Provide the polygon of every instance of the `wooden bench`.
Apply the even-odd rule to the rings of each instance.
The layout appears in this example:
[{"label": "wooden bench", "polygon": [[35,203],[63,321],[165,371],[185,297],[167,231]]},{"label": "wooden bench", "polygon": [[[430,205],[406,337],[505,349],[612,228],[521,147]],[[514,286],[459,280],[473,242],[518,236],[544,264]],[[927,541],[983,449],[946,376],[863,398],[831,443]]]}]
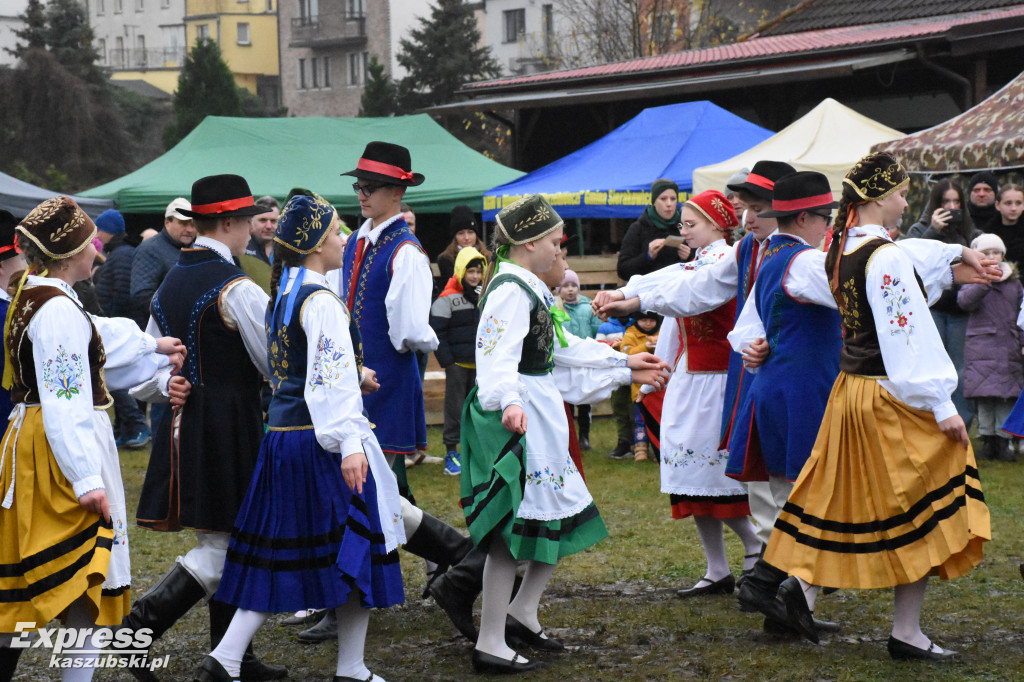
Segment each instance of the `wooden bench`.
[{"label": "wooden bench", "polygon": [[[622,284],[616,273],[617,255],[604,255],[600,256],[568,256],[569,268],[578,274],[584,294],[592,298],[596,291],[602,288],[616,288]],[[443,426],[444,371],[437,362],[435,355],[431,353],[429,358],[423,387],[427,425]],[[594,406],[594,415],[606,415],[611,413],[608,400]],[[437,265],[431,264],[433,275],[437,276]]]}]

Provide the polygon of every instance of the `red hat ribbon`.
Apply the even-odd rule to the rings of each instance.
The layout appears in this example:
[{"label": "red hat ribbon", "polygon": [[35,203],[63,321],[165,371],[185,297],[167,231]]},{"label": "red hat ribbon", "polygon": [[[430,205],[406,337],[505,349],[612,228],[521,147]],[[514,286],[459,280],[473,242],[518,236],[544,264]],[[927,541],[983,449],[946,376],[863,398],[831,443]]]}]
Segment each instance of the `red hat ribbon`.
[{"label": "red hat ribbon", "polygon": [[402,180],[409,181],[413,180],[415,175],[410,171],[406,171],[397,166],[371,160],[360,158],[357,164],[357,169],[380,174]]},{"label": "red hat ribbon", "polygon": [[215,214],[235,210],[246,207],[253,206],[255,202],[252,195],[208,204],[196,205],[192,205],[192,211],[197,213],[210,214]]},{"label": "red hat ribbon", "polygon": [[747,182],[765,189],[771,190],[774,188],[775,182],[766,177],[752,173],[747,175]]},{"label": "red hat ribbon", "polygon": [[821,207],[832,203],[833,199],[831,192],[811,197],[805,197],[789,200],[785,200],[773,199],[772,208],[775,211],[791,211],[802,210],[815,207]]}]

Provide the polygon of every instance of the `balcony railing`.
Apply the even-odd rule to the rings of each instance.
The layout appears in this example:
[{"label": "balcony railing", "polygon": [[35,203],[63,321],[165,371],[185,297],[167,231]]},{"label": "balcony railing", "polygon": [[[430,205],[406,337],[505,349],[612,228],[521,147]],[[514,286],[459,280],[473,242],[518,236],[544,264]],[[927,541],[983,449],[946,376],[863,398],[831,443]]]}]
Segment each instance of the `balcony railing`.
[{"label": "balcony railing", "polygon": [[344,13],[326,13],[310,17],[292,18],[291,23],[291,33],[289,45],[293,47],[320,47],[364,44],[366,40],[366,20],[364,15],[352,15]]},{"label": "balcony railing", "polygon": [[104,65],[116,70],[130,70],[167,67],[179,67],[183,65],[185,58],[185,48],[146,49],[131,48],[123,49],[108,49]]}]

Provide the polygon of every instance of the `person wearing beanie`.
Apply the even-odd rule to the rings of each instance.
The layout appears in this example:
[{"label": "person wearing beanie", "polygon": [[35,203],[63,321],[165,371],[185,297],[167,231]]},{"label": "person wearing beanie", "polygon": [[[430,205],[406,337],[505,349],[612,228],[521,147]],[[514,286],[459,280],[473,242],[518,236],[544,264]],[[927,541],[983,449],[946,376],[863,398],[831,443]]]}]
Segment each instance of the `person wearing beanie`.
[{"label": "person wearing beanie", "polygon": [[996,175],[990,171],[981,171],[972,176],[969,181],[966,190],[968,198],[967,209],[975,226],[982,227],[993,220],[996,212],[996,196],[1000,188]]},{"label": "person wearing beanie", "polygon": [[[101,214],[96,221],[98,238],[103,242],[106,259],[93,275],[96,295],[104,315],[108,317],[132,317],[132,306],[130,292],[133,260],[136,248],[126,241],[125,222],[121,213],[113,208]],[[114,428],[117,446],[135,449],[145,447],[151,440],[151,431],[146,421],[145,412],[125,389],[110,392],[114,402],[115,423]]]},{"label": "person wearing beanie", "polygon": [[957,295],[957,303],[968,315],[964,353],[963,396],[976,402],[978,425],[978,434],[983,440],[983,447],[978,455],[978,459],[1016,461],[1017,455],[1010,446],[1012,432],[1024,433],[1023,425],[1010,421],[1008,430],[1005,424],[1024,385],[1024,368],[1021,355],[1022,331],[1016,324],[1024,293],[1016,264],[1005,262],[1006,246],[996,234],[983,234],[974,239],[970,247],[999,262],[1002,273],[1000,280],[987,284],[969,284],[961,288]]},{"label": "person wearing beanie", "polygon": [[437,257],[436,262],[439,274],[435,280],[435,286],[438,291],[444,288],[454,273],[454,263],[459,252],[465,247],[474,247],[489,263],[491,259],[491,253],[486,247],[481,236],[480,224],[470,207],[465,205],[457,205],[452,210],[450,215],[449,232],[451,236],[451,240],[445,249]]},{"label": "person wearing beanie", "polygon": [[[562,307],[568,317],[564,328],[580,338],[596,338],[597,331],[601,324],[601,320],[591,309],[591,299],[580,293],[580,283],[578,275],[573,270],[566,269],[561,283],[556,292],[560,299]],[[572,406],[577,423],[580,450],[590,450],[591,405],[586,404]]]},{"label": "person wearing beanie", "polygon": [[[636,275],[646,274],[667,266],[686,261],[690,255],[690,250],[680,237],[679,224],[679,187],[673,180],[663,178],[655,181],[651,189],[651,203],[629,227],[623,237],[618,254],[617,272],[620,279],[627,280]],[[676,245],[671,240],[666,244],[666,238],[674,238]]]},{"label": "person wearing beanie", "polygon": [[[125,501],[118,456],[107,412],[108,390],[150,380],[159,371],[180,368],[185,348],[177,338],[154,338],[145,334],[130,319],[93,318],[82,309],[71,285],[92,272],[96,226],[72,198],[57,195],[34,208],[17,226],[17,245],[1,245],[0,259],[21,250],[29,267],[12,284],[4,344],[4,384],[16,406],[0,449],[0,478],[3,482],[0,533],[0,562],[4,567],[4,588],[0,593],[0,634],[40,629],[58,616],[73,634],[72,644],[57,657],[65,662],[64,680],[91,680],[99,650],[127,611],[131,598],[130,554]],[[22,648],[12,648],[9,634],[0,638],[0,679],[11,680]],[[188,392],[177,393],[177,380],[169,390],[179,400]]]},{"label": "person wearing beanie", "polygon": [[789,576],[777,589],[790,627],[817,643],[813,612],[820,586],[847,589],[894,589],[894,615],[887,647],[892,659],[947,661],[959,655],[935,644],[921,629],[920,617],[929,575],[950,579],[963,576],[983,561],[983,544],[991,538],[990,520],[966,428],[950,398],[958,379],[928,311],[928,303],[910,257],[889,239],[885,227],[898,221],[905,210],[909,176],[896,159],[882,152],[863,157],[844,178],[835,233],[823,267],[843,325],[840,366],[811,455],[803,467],[773,530],[763,558],[768,565]]}]

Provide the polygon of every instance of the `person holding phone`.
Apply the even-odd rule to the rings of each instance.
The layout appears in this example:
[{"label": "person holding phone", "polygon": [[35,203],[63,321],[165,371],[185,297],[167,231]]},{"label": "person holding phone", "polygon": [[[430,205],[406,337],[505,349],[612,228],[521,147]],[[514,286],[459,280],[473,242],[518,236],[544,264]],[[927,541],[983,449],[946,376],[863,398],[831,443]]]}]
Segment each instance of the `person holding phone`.
[{"label": "person holding phone", "polygon": [[622,240],[617,263],[617,273],[621,279],[626,280],[635,275],[643,275],[673,264],[689,260],[691,253],[680,234],[679,188],[673,180],[662,178],[652,183],[651,204],[628,228]]}]

